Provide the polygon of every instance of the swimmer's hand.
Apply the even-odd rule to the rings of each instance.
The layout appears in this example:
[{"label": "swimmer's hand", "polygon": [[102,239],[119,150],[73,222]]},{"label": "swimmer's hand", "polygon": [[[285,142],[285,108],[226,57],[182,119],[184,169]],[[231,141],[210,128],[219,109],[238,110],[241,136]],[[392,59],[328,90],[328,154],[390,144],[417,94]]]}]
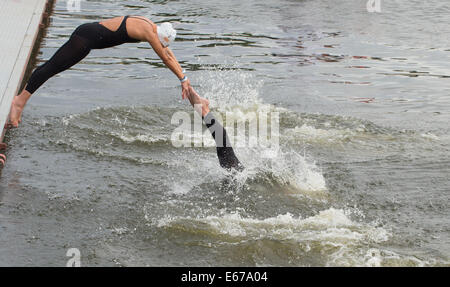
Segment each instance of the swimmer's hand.
[{"label": "swimmer's hand", "polygon": [[181,83],[182,89],[182,99],[184,99],[189,98],[191,87],[189,79],[187,79],[187,80]]}]

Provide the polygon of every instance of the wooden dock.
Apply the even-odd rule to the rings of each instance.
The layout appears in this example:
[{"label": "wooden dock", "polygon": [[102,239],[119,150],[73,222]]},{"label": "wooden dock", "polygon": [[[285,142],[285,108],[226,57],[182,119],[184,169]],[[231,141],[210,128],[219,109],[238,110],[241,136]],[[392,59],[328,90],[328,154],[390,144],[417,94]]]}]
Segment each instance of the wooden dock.
[{"label": "wooden dock", "polygon": [[5,133],[4,126],[7,120],[13,97],[18,94],[20,88],[35,44],[40,30],[42,21],[49,4],[50,0],[1,0],[0,3],[0,121],[1,135],[0,142],[2,141]]}]

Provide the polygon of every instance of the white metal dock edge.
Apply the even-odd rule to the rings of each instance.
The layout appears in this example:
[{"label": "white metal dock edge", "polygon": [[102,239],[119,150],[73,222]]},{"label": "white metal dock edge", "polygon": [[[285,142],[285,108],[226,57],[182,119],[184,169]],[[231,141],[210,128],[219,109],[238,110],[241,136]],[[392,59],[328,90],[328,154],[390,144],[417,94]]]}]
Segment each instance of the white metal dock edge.
[{"label": "white metal dock edge", "polygon": [[17,95],[19,89],[38,35],[43,15],[46,10],[48,0],[1,0],[0,3],[0,119],[1,139],[3,141],[4,131],[4,126],[8,117],[11,104],[14,96]]}]

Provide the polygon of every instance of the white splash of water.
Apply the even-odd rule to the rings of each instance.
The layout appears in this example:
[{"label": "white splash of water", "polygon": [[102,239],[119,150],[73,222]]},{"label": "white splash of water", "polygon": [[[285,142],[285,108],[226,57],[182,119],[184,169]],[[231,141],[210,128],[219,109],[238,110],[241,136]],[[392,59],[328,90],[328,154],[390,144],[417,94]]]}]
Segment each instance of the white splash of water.
[{"label": "white splash of water", "polygon": [[241,216],[238,212],[219,216],[211,216],[195,218],[189,217],[166,217],[153,222],[158,228],[172,228],[195,232],[197,228],[204,233],[216,238],[214,240],[226,243],[237,244],[266,239],[272,241],[285,242],[287,247],[298,249],[305,254],[316,252],[326,256],[328,266],[377,266],[401,264],[409,264],[418,266],[427,264],[416,258],[405,257],[390,251],[374,248],[369,246],[381,244],[391,238],[391,233],[382,227],[378,227],[375,223],[361,223],[351,220],[346,210],[329,208],[313,216],[305,218],[298,217],[288,213],[263,219],[258,219]]}]

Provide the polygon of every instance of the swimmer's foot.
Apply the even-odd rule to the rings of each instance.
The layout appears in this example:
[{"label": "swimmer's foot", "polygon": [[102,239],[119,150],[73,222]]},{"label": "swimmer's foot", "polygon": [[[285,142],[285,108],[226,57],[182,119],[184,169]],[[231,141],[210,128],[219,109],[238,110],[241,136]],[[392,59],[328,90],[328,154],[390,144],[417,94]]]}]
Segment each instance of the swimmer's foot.
[{"label": "swimmer's foot", "polygon": [[11,106],[9,117],[9,119],[5,126],[5,128],[17,128],[19,124],[21,121],[21,117],[23,109],[24,106],[19,103],[18,102],[17,97],[15,97]]}]

